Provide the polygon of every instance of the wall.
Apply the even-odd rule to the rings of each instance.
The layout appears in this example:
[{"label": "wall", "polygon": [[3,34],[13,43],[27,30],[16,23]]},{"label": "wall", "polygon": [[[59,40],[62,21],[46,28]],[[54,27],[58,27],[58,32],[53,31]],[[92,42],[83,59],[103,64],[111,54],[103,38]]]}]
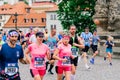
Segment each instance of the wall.
[{"label": "wall", "polygon": [[[46,28],[47,28],[49,33],[50,33],[51,25],[56,25],[57,33],[58,34],[61,30],[62,32],[62,28],[63,29],[61,24],[57,17],[57,13],[55,12],[46,12],[46,20],[47,18],[46,23]],[[51,15],[54,15],[52,16],[56,15],[56,19],[55,20],[53,16],[53,20],[51,20]]]}]

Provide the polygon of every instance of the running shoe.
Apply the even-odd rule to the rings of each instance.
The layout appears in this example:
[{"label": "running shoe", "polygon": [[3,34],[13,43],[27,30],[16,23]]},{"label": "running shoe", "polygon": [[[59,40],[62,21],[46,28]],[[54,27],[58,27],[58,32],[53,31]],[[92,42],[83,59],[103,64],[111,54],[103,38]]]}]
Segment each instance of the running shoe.
[{"label": "running shoe", "polygon": [[90,66],[86,65],[85,64],[86,69],[91,69]]},{"label": "running shoe", "polygon": [[106,57],[104,57],[104,61],[106,61]]},{"label": "running shoe", "polygon": [[94,58],[92,58],[91,60],[90,58],[90,63],[93,64],[94,64]]},{"label": "running shoe", "polygon": [[112,66],[112,63],[110,63],[110,66]]}]

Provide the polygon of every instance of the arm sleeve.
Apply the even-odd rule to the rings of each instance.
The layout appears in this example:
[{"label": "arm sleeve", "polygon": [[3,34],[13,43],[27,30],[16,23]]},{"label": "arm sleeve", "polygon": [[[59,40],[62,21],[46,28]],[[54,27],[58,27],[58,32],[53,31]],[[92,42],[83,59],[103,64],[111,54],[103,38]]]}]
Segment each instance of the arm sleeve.
[{"label": "arm sleeve", "polygon": [[83,31],[80,36],[82,38],[84,38],[84,35],[83,37],[84,33]]}]

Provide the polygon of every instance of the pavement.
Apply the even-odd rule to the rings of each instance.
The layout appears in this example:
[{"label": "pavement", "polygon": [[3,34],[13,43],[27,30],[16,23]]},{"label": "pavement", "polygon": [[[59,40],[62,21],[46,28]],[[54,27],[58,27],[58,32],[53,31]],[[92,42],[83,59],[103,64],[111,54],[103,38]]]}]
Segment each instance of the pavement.
[{"label": "pavement", "polygon": [[[81,59],[78,65],[76,72],[76,79],[74,80],[120,80],[120,59],[112,59],[112,61],[113,65],[111,66],[110,66],[108,61],[107,60],[105,61],[104,62],[103,57],[96,57],[95,60],[95,64],[93,65],[89,63],[89,64],[91,67],[91,69],[90,70],[86,69],[84,63],[83,64],[83,59]],[[20,72],[21,80],[33,80],[33,79],[30,74],[29,67],[28,63],[27,65],[22,65],[24,64],[19,63],[20,68]],[[47,71],[46,74],[47,75],[45,75],[43,80],[57,80],[57,76],[55,72],[55,68],[53,69],[54,75],[50,75]],[[92,56],[89,56],[89,60],[90,58]]]}]

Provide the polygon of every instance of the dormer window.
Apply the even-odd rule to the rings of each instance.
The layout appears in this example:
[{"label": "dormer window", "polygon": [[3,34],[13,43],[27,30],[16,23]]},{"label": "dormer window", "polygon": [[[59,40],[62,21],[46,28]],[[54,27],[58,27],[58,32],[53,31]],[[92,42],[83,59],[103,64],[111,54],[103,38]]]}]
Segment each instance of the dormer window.
[{"label": "dormer window", "polygon": [[29,13],[30,13],[30,9],[32,8],[28,7],[30,8],[26,8],[26,12]]},{"label": "dormer window", "polygon": [[46,18],[41,18],[42,22],[45,22],[46,20]]},{"label": "dormer window", "polygon": [[13,19],[13,23],[17,23],[17,19]]},{"label": "dormer window", "polygon": [[37,19],[33,18],[31,18],[31,22],[33,23],[37,21]]},{"label": "dormer window", "polygon": [[0,16],[0,19],[2,19],[2,16]]},{"label": "dormer window", "polygon": [[27,23],[29,22],[29,19],[24,19],[24,22]]}]

